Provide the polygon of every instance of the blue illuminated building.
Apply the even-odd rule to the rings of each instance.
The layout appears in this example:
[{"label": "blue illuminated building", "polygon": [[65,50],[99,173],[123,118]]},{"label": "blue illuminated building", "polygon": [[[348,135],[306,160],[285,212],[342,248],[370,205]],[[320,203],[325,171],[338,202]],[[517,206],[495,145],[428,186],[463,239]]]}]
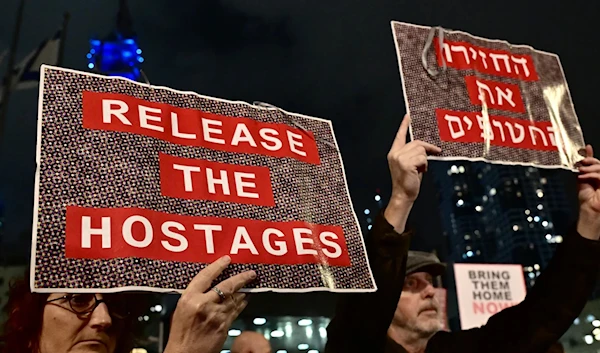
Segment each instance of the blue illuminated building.
[{"label": "blue illuminated building", "polygon": [[88,63],[88,68],[94,71],[111,76],[122,76],[134,80],[138,80],[140,76],[140,66],[144,61],[142,51],[137,42],[137,36],[133,30],[131,16],[126,4],[126,0],[120,0],[116,29],[103,39],[92,38],[90,41],[91,46],[90,51],[87,55]]}]

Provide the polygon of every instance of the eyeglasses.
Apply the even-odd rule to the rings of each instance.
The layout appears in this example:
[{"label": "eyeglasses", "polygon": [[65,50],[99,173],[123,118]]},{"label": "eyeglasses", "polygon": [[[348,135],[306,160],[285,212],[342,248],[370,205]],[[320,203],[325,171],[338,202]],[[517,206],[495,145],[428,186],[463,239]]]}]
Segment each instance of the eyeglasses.
[{"label": "eyeglasses", "polygon": [[131,314],[127,308],[127,304],[124,300],[120,300],[117,298],[108,298],[98,299],[95,294],[68,294],[48,301],[46,302],[49,303],[62,300],[68,301],[70,307],[73,312],[79,315],[85,316],[91,314],[101,303],[105,303],[107,306],[111,317],[118,319],[126,319]]}]

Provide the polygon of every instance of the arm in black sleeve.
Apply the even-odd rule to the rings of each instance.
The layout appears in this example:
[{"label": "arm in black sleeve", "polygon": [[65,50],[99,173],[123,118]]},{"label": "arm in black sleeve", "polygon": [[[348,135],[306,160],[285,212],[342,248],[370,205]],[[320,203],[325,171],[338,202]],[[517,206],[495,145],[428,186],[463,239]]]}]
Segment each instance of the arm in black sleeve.
[{"label": "arm in black sleeve", "polygon": [[490,318],[485,326],[475,329],[453,333],[439,332],[429,342],[427,352],[453,351],[470,352],[512,352],[543,353],[565,333],[584,307],[594,288],[600,273],[600,242],[584,238],[573,228],[563,243],[558,246],[555,254],[547,267],[539,278],[522,303],[504,310]]},{"label": "arm in black sleeve", "polygon": [[406,259],[410,242],[410,236],[409,231],[399,235],[386,220],[382,211],[377,217],[373,228],[365,240],[368,257],[371,268],[378,290],[371,293],[343,294],[339,297],[335,315],[328,327],[328,341],[324,353],[382,352],[386,341],[387,331],[392,319],[403,287],[406,265]]}]

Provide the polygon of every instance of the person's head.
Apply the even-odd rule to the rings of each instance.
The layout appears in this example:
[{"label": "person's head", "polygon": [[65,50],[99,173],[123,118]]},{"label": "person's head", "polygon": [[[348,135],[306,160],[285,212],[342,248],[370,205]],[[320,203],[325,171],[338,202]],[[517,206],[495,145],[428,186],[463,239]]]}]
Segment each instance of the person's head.
[{"label": "person's head", "polygon": [[112,294],[76,294],[58,293],[46,294],[30,292],[27,280],[15,282],[11,287],[6,308],[8,315],[2,339],[4,343],[3,352],[9,353],[123,353],[128,352],[133,348],[134,328],[135,315],[140,312],[140,303],[145,300],[132,300],[135,294],[128,293]]},{"label": "person's head", "polygon": [[445,267],[434,254],[414,251],[410,251],[408,255],[406,273],[403,290],[395,312],[392,324],[401,329],[408,331],[421,337],[428,338],[443,328],[442,315],[440,304],[435,296],[434,277],[441,275],[445,271]]},{"label": "person's head", "polygon": [[250,331],[245,331],[235,339],[232,345],[231,350],[232,353],[271,353],[271,347],[269,341],[262,335],[256,332]]}]

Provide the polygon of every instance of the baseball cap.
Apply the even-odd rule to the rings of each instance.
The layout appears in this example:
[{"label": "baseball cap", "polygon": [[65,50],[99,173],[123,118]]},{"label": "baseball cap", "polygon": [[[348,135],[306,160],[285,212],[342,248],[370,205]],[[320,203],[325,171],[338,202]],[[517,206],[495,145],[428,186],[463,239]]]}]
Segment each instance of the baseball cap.
[{"label": "baseball cap", "polygon": [[406,275],[409,275],[418,272],[426,272],[434,276],[438,276],[444,274],[446,268],[446,264],[442,263],[439,259],[435,254],[426,252],[418,251],[409,251],[407,260]]}]

